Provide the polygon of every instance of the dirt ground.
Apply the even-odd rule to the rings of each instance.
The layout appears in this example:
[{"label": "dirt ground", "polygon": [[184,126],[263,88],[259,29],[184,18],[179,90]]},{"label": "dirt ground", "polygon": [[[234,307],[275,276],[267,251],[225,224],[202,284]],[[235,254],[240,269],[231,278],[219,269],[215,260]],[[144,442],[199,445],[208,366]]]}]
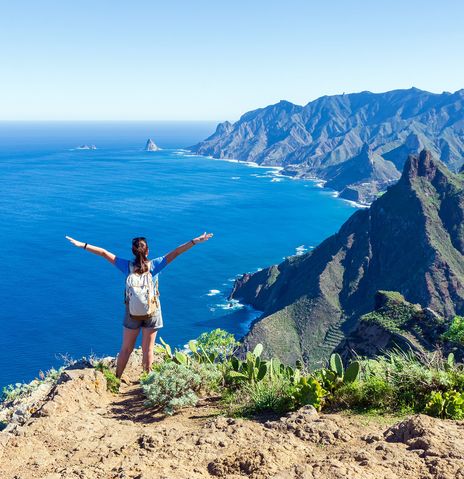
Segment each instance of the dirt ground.
[{"label": "dirt ground", "polygon": [[140,365],[133,360],[126,376],[128,384],[123,384],[118,396],[107,392],[104,376],[92,368],[75,369],[64,372],[59,384],[21,407],[15,412],[12,422],[0,435],[0,479],[116,478],[161,479],[241,478],[308,479],[427,479],[464,479],[464,421],[443,421],[424,416],[413,416],[399,422],[336,414],[318,414],[309,406],[277,420],[256,421],[223,417],[215,399],[203,400],[197,407],[187,409],[171,417],[165,417],[144,407],[142,394],[137,381]]}]

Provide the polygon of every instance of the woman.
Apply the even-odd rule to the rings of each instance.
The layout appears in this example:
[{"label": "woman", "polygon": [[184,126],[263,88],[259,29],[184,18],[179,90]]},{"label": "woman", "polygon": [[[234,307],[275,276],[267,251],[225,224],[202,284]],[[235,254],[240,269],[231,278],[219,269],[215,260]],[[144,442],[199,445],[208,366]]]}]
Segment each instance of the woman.
[{"label": "woman", "polygon": [[160,306],[158,300],[158,273],[178,256],[197,244],[208,240],[214,235],[205,232],[201,235],[178,247],[164,256],[159,257],[153,260],[148,259],[149,250],[147,240],[142,237],[132,239],[132,252],[135,256],[133,261],[122,259],[102,248],[78,241],[68,236],[65,237],[75,246],[102,257],[118,268],[126,277],[126,307],[123,325],[123,339],[121,349],[117,358],[116,377],[121,378],[133,349],[141,328],[142,330],[143,370],[150,371],[153,361],[153,349],[157,331],[163,326]]}]

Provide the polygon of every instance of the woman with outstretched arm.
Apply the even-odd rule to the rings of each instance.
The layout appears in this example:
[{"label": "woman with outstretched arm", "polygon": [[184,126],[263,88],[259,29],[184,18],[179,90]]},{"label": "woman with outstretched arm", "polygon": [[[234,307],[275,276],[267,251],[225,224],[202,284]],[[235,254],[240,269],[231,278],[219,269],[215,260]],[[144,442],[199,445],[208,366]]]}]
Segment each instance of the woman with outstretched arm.
[{"label": "woman with outstretched arm", "polygon": [[134,256],[133,260],[122,259],[103,248],[78,241],[68,236],[65,237],[75,246],[102,257],[118,268],[126,277],[125,304],[125,313],[123,323],[123,336],[122,345],[117,358],[116,377],[121,378],[140,331],[142,329],[143,370],[150,371],[153,361],[153,350],[157,331],[163,327],[163,323],[158,290],[158,275],[161,270],[181,254],[198,244],[209,240],[213,235],[207,232],[179,246],[165,255],[152,260],[148,259],[149,249],[146,237],[137,237],[132,240],[132,252]]}]

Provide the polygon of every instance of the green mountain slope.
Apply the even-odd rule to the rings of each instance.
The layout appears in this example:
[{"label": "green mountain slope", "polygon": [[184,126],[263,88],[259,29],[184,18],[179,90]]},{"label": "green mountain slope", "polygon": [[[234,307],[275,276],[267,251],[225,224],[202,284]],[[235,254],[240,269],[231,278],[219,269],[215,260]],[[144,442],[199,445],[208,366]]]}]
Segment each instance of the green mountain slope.
[{"label": "green mountain slope", "polygon": [[236,282],[231,296],[264,311],[262,318],[255,322],[245,340],[246,347],[262,342],[270,352],[287,361],[302,359],[311,365],[325,361],[337,342],[356,328],[360,316],[374,309],[374,297],[378,290],[398,291],[409,301],[432,309],[444,317],[464,312],[464,178],[459,174],[452,173],[429,152],[423,151],[418,155],[408,156],[401,179],[367,209],[357,211],[350,217],[336,234],[328,238],[309,254],[290,258],[281,263],[251,275],[245,275]]}]

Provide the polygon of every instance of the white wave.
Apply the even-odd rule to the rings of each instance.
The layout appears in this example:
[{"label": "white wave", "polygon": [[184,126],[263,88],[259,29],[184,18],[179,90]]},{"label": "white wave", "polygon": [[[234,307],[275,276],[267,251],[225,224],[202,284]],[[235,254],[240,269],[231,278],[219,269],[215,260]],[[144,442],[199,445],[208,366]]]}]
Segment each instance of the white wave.
[{"label": "white wave", "polygon": [[221,291],[216,289],[211,289],[207,294],[207,296],[215,296],[219,294],[220,294]]},{"label": "white wave", "polygon": [[341,199],[348,204],[354,208],[363,209],[371,207],[368,205],[349,200],[343,198],[339,198]]},{"label": "white wave", "polygon": [[233,180],[240,180],[240,177],[235,176],[230,178]]},{"label": "white wave", "polygon": [[301,245],[296,248],[296,255],[298,256],[302,255],[308,251],[308,249],[305,245]]},{"label": "white wave", "polygon": [[231,299],[224,303],[219,303],[215,305],[216,310],[217,309],[221,309],[227,311],[232,311],[241,309],[245,308],[245,305],[244,305],[237,300],[233,299]]},{"label": "white wave", "polygon": [[249,161],[245,161],[232,158],[215,158],[210,155],[203,155],[189,154],[191,155],[186,154],[185,156],[195,156],[204,158],[216,161],[223,161],[233,163],[239,163],[247,166],[253,168],[260,168],[270,170],[281,171],[285,168],[278,166],[260,165],[254,162]]},{"label": "white wave", "polygon": [[273,178],[272,177],[271,182],[279,182],[284,181],[280,178]]}]

